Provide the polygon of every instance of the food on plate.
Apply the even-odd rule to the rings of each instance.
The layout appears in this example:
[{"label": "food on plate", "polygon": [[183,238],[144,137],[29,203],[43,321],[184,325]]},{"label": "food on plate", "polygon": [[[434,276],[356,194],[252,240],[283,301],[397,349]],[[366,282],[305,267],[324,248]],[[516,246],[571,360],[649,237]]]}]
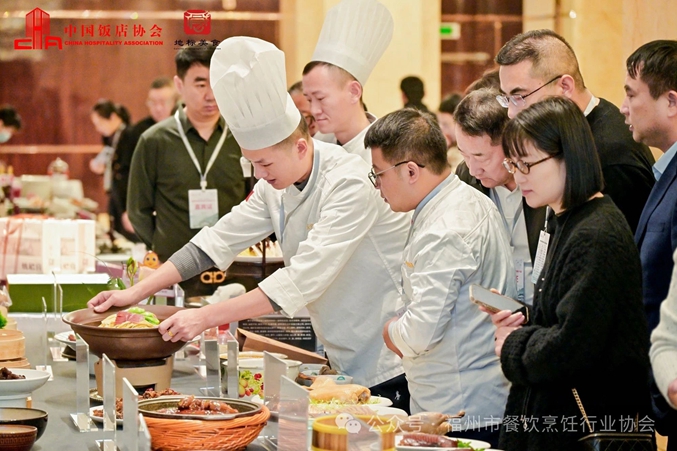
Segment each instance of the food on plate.
[{"label": "food on plate", "polygon": [[418,432],[428,434],[444,435],[452,430],[452,424],[448,421],[455,418],[462,418],[465,414],[464,410],[454,415],[443,414],[436,412],[421,412],[410,416],[405,423],[400,426],[403,431],[412,432]]},{"label": "food on plate", "polygon": [[158,413],[178,414],[187,415],[221,415],[237,413],[239,412],[224,402],[214,400],[202,399],[195,399],[195,397],[191,395],[184,398],[180,401],[177,407],[158,409]]},{"label": "food on plate", "polygon": [[467,443],[460,440],[434,434],[416,433],[411,433],[402,435],[402,438],[398,444],[398,446],[405,446],[427,448],[437,448],[468,449],[473,450],[473,448]]},{"label": "food on plate", "polygon": [[[152,399],[157,398],[161,396],[181,395],[182,394],[170,388],[157,392],[151,388],[148,388],[143,394],[138,396],[139,399]],[[116,398],[115,409],[115,413],[116,419],[123,419],[123,398]],[[92,415],[98,417],[103,417],[103,409],[99,408],[92,411]]]},{"label": "food on plate", "polygon": [[165,389],[159,392],[149,388],[141,395],[139,395],[139,399],[154,399],[163,396],[167,396],[180,395],[182,394],[170,388]]},{"label": "food on plate", "polygon": [[146,311],[142,308],[138,307],[133,307],[126,310],[121,311],[109,316],[102,321],[99,327],[130,329],[141,328],[156,328],[160,323],[156,315],[151,312]]},{"label": "food on plate", "polygon": [[4,366],[0,371],[0,380],[9,380],[26,379],[26,376],[13,373],[8,369]]},{"label": "food on plate", "polygon": [[[115,405],[115,418],[118,419],[122,419],[123,417],[123,402],[122,398],[116,398]],[[92,415],[98,417],[103,417],[103,408],[99,408],[101,409],[96,409],[92,410]]]},{"label": "food on plate", "polygon": [[336,402],[348,404],[363,404],[367,403],[371,395],[368,388],[360,385],[354,384],[337,385],[331,378],[323,378],[317,377],[315,383],[310,387],[311,390],[309,395],[311,402]]}]

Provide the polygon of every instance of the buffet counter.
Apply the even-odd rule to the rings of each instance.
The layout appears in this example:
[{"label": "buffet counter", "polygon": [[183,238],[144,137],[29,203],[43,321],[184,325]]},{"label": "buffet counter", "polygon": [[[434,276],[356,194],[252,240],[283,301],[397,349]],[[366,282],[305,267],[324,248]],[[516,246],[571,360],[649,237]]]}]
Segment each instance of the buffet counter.
[{"label": "buffet counter", "polygon": [[[69,416],[76,410],[76,401],[74,395],[76,388],[76,366],[74,361],[56,362],[48,356],[48,364],[52,366],[54,380],[48,382],[32,394],[32,407],[46,411],[49,417],[45,433],[33,447],[33,451],[76,449],[81,450],[97,450],[98,448],[95,441],[110,437],[110,432],[106,436],[101,428],[97,432],[83,433],[77,432]],[[32,367],[40,363],[40,339],[43,327],[42,314],[10,313],[11,317],[17,320],[17,328],[23,332],[26,338],[26,355]],[[196,360],[175,360],[171,388],[185,394],[201,395],[199,388],[205,385],[205,381],[199,376],[194,364]],[[277,424],[270,421],[258,439],[248,446],[246,450],[261,451],[270,449],[263,445],[262,435],[276,435]],[[69,331],[68,324],[55,324],[56,332]],[[89,384],[90,388],[96,388],[95,377],[90,376]]]}]

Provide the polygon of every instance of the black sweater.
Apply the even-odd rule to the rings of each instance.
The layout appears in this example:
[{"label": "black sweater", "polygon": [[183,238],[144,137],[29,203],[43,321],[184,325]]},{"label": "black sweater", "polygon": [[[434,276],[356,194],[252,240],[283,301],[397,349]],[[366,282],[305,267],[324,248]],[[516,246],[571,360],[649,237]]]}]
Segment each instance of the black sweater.
[{"label": "black sweater", "polygon": [[[504,373],[512,384],[501,432],[500,448],[509,451],[573,450],[580,449],[577,440],[589,432],[582,429],[582,417],[571,390],[576,387],[589,417],[596,417],[598,431],[602,426],[601,420],[607,416],[616,423],[607,425],[607,429],[621,430],[621,420],[639,414],[640,421],[649,410],[647,377],[649,368],[647,326],[642,306],[641,269],[638,253],[630,230],[620,211],[608,197],[594,199],[555,218],[555,231],[551,237],[546,264],[536,289],[531,324],[516,330],[508,336],[502,349],[501,362]],[[521,416],[525,414],[528,428],[536,428],[531,432],[524,432]],[[552,432],[543,432],[550,423]]]}]

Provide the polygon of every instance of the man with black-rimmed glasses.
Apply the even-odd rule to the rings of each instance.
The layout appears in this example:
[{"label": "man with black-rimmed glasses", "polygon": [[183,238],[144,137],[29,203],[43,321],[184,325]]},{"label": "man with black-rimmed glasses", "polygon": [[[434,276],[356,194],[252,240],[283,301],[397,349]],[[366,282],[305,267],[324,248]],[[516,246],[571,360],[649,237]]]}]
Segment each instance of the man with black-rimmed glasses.
[{"label": "man with black-rimmed glasses", "polygon": [[453,174],[447,160],[445,139],[433,115],[413,109],[404,109],[384,116],[370,128],[365,137],[365,146],[371,150],[372,170],[368,177],[394,212],[414,212],[401,264],[403,310],[385,324],[383,331],[384,340],[389,349],[401,356],[409,387],[412,413],[437,412],[452,414],[464,409],[466,417],[454,431],[467,438],[485,440],[495,446],[498,440],[498,427],[504,412],[508,384],[501,371],[499,361],[493,353],[493,329],[489,318],[469,299],[469,289],[472,284],[495,288],[509,296],[515,297],[514,271],[508,238],[497,209],[487,197],[466,185]]},{"label": "man with black-rimmed glasses", "polygon": [[604,99],[595,97],[585,86],[574,51],[562,37],[550,30],[534,30],[516,36],[506,43],[496,56],[496,62],[500,65],[499,74],[502,93],[496,99],[508,112],[510,119],[526,107],[548,96],[562,96],[573,100],[584,113],[589,123],[601,163],[605,184],[603,193],[611,197],[626,218],[634,233],[642,211],[654,183],[651,166],[655,161],[647,146],[634,141],[624,122],[624,118],[617,107]]}]

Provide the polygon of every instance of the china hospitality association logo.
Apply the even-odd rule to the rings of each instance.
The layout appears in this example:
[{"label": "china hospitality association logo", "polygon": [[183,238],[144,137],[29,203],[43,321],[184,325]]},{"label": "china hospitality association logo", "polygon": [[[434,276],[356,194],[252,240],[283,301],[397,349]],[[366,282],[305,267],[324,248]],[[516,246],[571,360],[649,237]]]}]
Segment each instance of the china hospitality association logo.
[{"label": "china hospitality association logo", "polygon": [[192,35],[208,35],[211,31],[211,16],[209,12],[205,10],[188,10],[184,12],[184,33]]},{"label": "china hospitality association logo", "polygon": [[58,49],[63,49],[63,43],[61,38],[56,36],[50,36],[50,15],[40,8],[36,8],[26,14],[25,20],[26,24],[26,31],[25,29],[26,38],[14,39],[14,50],[20,50],[47,49],[51,47],[58,47]]}]

